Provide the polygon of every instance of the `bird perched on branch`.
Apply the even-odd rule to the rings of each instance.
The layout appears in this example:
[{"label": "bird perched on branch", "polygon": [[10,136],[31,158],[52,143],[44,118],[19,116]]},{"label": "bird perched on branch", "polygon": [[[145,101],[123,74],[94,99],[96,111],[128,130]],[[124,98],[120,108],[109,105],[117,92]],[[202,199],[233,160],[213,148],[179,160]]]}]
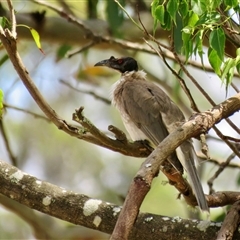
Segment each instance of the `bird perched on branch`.
[{"label": "bird perched on branch", "polygon": [[[184,115],[175,103],[168,97],[164,91],[155,84],[146,80],[146,72],[138,70],[138,65],[136,60],[130,57],[116,58],[112,56],[109,59],[103,60],[95,64],[95,66],[105,66],[116,70],[121,73],[121,79],[113,85],[112,94],[112,103],[119,111],[126,129],[133,141],[148,139],[155,147],[172,132],[178,128],[185,120]],[[200,180],[195,166],[194,155],[194,151],[191,140],[187,140],[172,154],[167,159],[173,166],[181,172],[183,171],[182,166],[187,172],[195,195],[199,206],[204,211],[209,211]]]}]

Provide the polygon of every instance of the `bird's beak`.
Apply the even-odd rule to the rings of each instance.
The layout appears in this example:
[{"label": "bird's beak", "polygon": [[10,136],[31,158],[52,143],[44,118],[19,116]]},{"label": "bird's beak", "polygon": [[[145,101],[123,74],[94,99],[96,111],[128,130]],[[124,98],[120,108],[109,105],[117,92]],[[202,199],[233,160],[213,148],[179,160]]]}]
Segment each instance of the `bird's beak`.
[{"label": "bird's beak", "polygon": [[103,60],[95,64],[94,66],[105,66],[109,67],[109,59],[105,59],[107,60]]}]

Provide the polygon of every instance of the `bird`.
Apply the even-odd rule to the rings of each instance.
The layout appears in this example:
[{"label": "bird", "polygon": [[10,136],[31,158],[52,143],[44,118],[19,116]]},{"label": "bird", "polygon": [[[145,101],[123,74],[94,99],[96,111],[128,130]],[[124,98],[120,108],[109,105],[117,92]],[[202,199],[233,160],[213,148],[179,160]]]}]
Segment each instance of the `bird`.
[{"label": "bird", "polygon": [[[180,109],[158,85],[146,79],[146,74],[143,70],[139,70],[137,61],[131,57],[126,57],[116,58],[112,56],[110,58],[98,62],[93,66],[104,66],[116,70],[121,73],[121,78],[112,85],[111,94],[112,104],[116,107],[120,114],[124,125],[132,140],[135,141],[147,140],[155,147],[159,145],[168,135],[179,127],[179,126],[186,121],[184,115]],[[179,146],[174,153],[170,155],[167,159],[172,165],[182,173],[184,168],[187,173],[196,198],[198,205],[202,211],[209,212],[209,209],[197,171],[195,164],[195,152],[191,140],[187,140]]]}]

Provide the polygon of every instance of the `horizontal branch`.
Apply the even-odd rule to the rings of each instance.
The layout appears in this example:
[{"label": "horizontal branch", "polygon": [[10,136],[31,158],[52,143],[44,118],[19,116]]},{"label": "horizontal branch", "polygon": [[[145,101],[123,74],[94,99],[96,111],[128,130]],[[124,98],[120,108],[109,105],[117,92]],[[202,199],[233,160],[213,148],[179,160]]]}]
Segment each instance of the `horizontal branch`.
[{"label": "horizontal branch", "polygon": [[[92,199],[85,195],[66,190],[50,183],[37,179],[37,178],[27,174],[3,161],[0,160],[0,193],[28,207],[69,222],[110,234],[113,230],[115,224],[120,211],[121,211],[121,207],[101,200]],[[219,223],[213,223],[205,229],[201,228],[201,221],[194,220],[196,221],[182,219],[178,217],[173,218],[146,213],[140,213],[130,235],[129,240],[143,240],[148,239],[151,235],[151,240],[168,239],[170,234],[172,239],[182,240],[187,238],[192,239],[200,239],[196,236],[201,236],[201,238],[207,240],[213,239],[219,229],[220,225]],[[234,239],[240,239],[240,233],[236,234]]]}]

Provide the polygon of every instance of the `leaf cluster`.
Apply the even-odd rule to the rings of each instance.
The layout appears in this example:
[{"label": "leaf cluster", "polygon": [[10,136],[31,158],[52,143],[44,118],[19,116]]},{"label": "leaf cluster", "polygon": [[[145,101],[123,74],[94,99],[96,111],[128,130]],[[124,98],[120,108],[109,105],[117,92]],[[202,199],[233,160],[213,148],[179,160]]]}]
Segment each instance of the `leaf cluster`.
[{"label": "leaf cluster", "polygon": [[229,1],[231,0],[219,0],[215,1],[207,0],[199,0],[201,1],[193,0],[192,1],[186,0],[178,0],[180,1],[171,0],[167,1],[163,0],[155,0],[152,2],[151,9],[152,15],[154,19],[154,32],[159,24],[165,30],[174,30],[175,38],[177,32],[181,37],[181,41],[174,41],[175,44],[181,45],[181,47],[177,46],[177,49],[180,49],[182,54],[184,54],[187,61],[193,55],[198,55],[201,59],[202,64],[203,66],[204,46],[203,48],[204,41],[208,41],[208,54],[207,56],[210,64],[216,73],[227,86],[231,83],[235,69],[240,74],[240,64],[239,47],[236,52],[236,57],[225,57],[225,47],[228,35],[227,34],[227,29],[234,29],[233,26],[234,22],[232,18],[236,17],[240,7],[237,0]]}]

